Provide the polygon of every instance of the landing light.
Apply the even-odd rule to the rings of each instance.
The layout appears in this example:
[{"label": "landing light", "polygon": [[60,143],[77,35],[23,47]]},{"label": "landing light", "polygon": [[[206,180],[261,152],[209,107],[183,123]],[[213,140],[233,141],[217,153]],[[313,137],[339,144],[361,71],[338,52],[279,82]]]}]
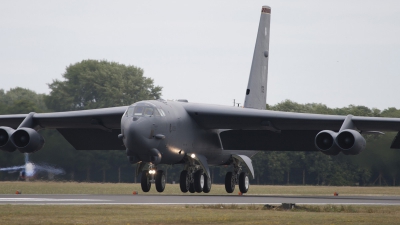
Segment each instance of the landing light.
[{"label": "landing light", "polygon": [[154,170],[149,170],[149,174],[155,174],[157,172]]},{"label": "landing light", "polygon": [[195,154],[191,154],[191,158],[195,158]]}]

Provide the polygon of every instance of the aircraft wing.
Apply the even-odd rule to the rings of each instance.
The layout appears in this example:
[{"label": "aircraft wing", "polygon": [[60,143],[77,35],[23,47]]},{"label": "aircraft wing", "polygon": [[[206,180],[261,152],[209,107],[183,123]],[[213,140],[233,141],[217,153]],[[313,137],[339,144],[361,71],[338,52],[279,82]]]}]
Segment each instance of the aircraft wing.
[{"label": "aircraft wing", "polygon": [[[346,116],[316,114],[284,112],[252,109],[246,108],[220,106],[196,104],[192,104],[186,103],[184,107],[190,116],[202,127],[206,129],[251,129],[258,130],[262,129],[277,130],[339,130],[344,121]],[[353,116],[352,120],[358,130],[363,131],[400,131],[400,118],[367,117]]]},{"label": "aircraft wing", "polygon": [[[315,137],[320,131],[325,130],[339,131],[347,116],[328,115],[301,113],[282,112],[244,108],[187,103],[183,105],[188,114],[196,121],[199,126],[205,129],[220,129],[220,138],[224,149],[229,150],[271,150],[294,151],[316,151],[315,142]],[[354,125],[354,129],[364,132],[373,131],[400,131],[400,118],[365,117],[353,116],[351,119]],[[391,147],[394,148],[400,148],[400,138],[396,137]]]},{"label": "aircraft wing", "polygon": [[[80,150],[125,150],[123,143],[117,136],[121,133],[120,128],[121,118],[128,106],[119,107],[65,112],[41,113],[33,114],[32,118],[33,126],[31,126],[38,130],[43,129],[57,129],[75,149]],[[0,126],[6,126],[16,129],[29,114],[16,114],[14,115],[0,115]]]}]

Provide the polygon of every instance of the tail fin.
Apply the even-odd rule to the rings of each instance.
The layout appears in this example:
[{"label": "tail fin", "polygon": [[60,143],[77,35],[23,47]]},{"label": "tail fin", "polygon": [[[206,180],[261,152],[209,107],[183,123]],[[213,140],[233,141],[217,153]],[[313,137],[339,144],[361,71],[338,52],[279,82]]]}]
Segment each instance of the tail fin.
[{"label": "tail fin", "polygon": [[268,6],[263,6],[262,8],[260,20],[254,53],[253,58],[245,99],[244,108],[266,109],[267,78],[268,74],[269,42],[271,8]]}]

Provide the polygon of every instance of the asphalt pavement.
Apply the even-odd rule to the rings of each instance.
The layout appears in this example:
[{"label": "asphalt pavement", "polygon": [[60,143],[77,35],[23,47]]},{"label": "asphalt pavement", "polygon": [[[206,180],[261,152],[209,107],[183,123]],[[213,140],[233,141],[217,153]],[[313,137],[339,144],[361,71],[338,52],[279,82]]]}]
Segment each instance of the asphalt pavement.
[{"label": "asphalt pavement", "polygon": [[78,205],[111,204],[118,205],[122,204],[135,205],[200,205],[223,204],[235,204],[239,205],[244,204],[275,204],[288,203],[316,205],[334,204],[341,205],[400,205],[400,196],[294,196],[282,195],[278,196],[266,195],[191,195],[130,195],[55,195],[17,194],[12,195],[0,195],[0,204],[40,204],[63,205]]}]

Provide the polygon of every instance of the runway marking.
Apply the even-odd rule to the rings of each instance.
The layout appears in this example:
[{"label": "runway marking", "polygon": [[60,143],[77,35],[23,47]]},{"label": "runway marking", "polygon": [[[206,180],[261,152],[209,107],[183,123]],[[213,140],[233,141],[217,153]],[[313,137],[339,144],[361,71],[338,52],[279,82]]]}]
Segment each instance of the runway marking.
[{"label": "runway marking", "polygon": [[[277,202],[271,203],[105,203],[107,202],[101,203],[95,203],[97,202],[89,203],[85,202],[67,203],[47,202],[49,203],[14,203],[17,205],[156,205],[154,206],[159,205],[159,206],[164,205],[196,205],[200,206],[205,205],[228,205],[226,206],[233,205],[281,205],[281,203],[275,203]],[[296,205],[367,205],[388,206],[399,206],[400,204],[400,203],[293,203]],[[0,205],[9,204],[14,204],[12,203],[1,203],[0,201]],[[101,201],[99,200],[90,200],[93,201]]]},{"label": "runway marking", "polygon": [[111,201],[111,200],[93,199],[61,199],[43,198],[0,198],[0,202],[18,202],[31,201],[35,202],[42,201],[46,202],[47,201],[74,201],[83,202],[88,201],[86,202],[97,201]]}]

